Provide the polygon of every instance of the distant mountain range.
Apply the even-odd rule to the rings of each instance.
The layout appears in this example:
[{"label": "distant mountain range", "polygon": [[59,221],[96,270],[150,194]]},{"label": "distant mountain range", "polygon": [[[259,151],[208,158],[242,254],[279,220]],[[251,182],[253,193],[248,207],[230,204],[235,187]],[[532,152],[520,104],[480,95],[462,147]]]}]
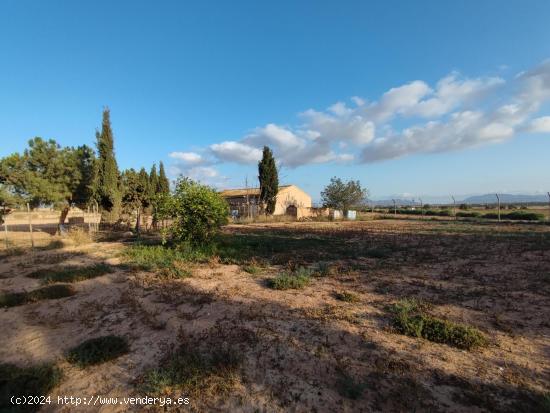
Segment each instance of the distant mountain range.
[{"label": "distant mountain range", "polygon": [[[548,197],[545,195],[535,195],[513,194],[499,194],[501,204],[502,203],[541,203],[548,202]],[[484,194],[486,195],[471,196],[463,200],[462,202],[470,204],[488,204],[496,203],[497,201],[495,194]]]},{"label": "distant mountain range", "polygon": [[[548,203],[548,196],[541,194],[536,195],[516,194],[499,194],[501,203],[505,204],[522,203]],[[476,195],[464,197],[455,197],[457,203],[478,204],[495,204],[497,201],[495,194],[485,194],[483,195]],[[443,204],[448,205],[452,203],[451,197],[436,197],[424,196],[424,204]],[[409,199],[395,198],[395,201],[398,206],[420,206],[420,198]],[[382,206],[393,206],[393,199],[382,199],[380,200],[373,200],[369,202],[369,205]]]}]

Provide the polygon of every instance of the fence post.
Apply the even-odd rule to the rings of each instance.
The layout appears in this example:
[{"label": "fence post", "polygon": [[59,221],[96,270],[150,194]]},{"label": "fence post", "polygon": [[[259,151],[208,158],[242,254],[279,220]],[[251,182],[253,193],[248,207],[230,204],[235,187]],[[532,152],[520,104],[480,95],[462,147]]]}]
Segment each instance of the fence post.
[{"label": "fence post", "polygon": [[498,205],[498,221],[501,222],[501,214],[500,210],[501,208],[500,203],[500,199],[498,194],[495,194],[497,199]]},{"label": "fence post", "polygon": [[29,203],[27,203],[27,207],[29,226],[31,242],[31,248],[34,249],[34,241],[33,232],[32,221],[32,217],[30,209]]}]

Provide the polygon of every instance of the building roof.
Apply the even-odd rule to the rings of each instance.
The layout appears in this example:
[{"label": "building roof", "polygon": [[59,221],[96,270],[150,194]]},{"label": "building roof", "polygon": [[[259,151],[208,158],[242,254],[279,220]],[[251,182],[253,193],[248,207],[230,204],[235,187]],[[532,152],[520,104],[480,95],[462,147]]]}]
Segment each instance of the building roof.
[{"label": "building roof", "polygon": [[[221,191],[220,194],[223,197],[227,197],[227,198],[231,197],[246,196],[259,196],[260,194],[260,188],[243,188],[239,189],[230,189]],[[279,192],[283,189],[285,189],[292,186],[293,185],[285,185],[283,186],[279,186]]]}]

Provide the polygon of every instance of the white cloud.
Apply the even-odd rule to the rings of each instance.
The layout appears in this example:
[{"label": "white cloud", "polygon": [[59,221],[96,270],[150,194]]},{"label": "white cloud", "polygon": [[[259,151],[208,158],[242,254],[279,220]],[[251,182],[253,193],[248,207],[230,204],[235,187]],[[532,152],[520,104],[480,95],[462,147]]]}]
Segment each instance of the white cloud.
[{"label": "white cloud", "polygon": [[291,168],[314,163],[348,162],[372,162],[415,154],[451,151],[491,143],[498,143],[512,138],[519,132],[550,132],[550,115],[533,118],[550,96],[550,59],[533,68],[517,75],[507,83],[501,77],[487,77],[467,78],[454,71],[440,79],[433,87],[420,79],[387,90],[376,102],[354,95],[349,105],[342,101],[338,101],[324,110],[309,109],[299,114],[301,123],[295,126],[283,126],[272,123],[256,128],[238,140],[225,141],[211,145],[205,151],[206,156],[193,152],[174,152],[170,155],[190,173],[209,174],[208,170],[199,169],[192,171],[192,167],[211,168],[211,164],[227,162],[246,164],[254,164],[260,159],[263,145],[271,147],[280,164]]},{"label": "white cloud", "polygon": [[217,177],[219,176],[219,173],[215,168],[211,167],[193,167],[188,170],[187,175],[189,177],[196,180],[207,179]]},{"label": "white cloud", "polygon": [[309,129],[318,132],[319,136],[328,141],[336,141],[347,142],[358,145],[366,144],[374,138],[375,130],[375,124],[371,121],[360,115],[344,107],[340,107],[337,111],[340,115],[335,115],[324,112],[318,112],[310,109],[300,115],[306,122]]},{"label": "white cloud", "polygon": [[288,129],[274,124],[269,124],[261,128],[256,128],[253,132],[245,137],[242,142],[248,145],[259,147],[266,145],[271,147],[275,147],[282,151],[293,150],[304,146],[305,142],[294,133]]},{"label": "white cloud", "polygon": [[194,152],[173,152],[168,155],[172,158],[176,159],[185,163],[185,164],[192,165],[200,164],[204,162],[204,158],[201,155]]},{"label": "white cloud", "polygon": [[537,133],[550,133],[550,116],[543,116],[545,117],[540,117],[532,120],[529,124],[526,129],[528,132]]},{"label": "white cloud", "polygon": [[259,149],[246,144],[234,141],[226,141],[219,144],[214,144],[209,147],[213,154],[221,161],[239,163],[245,164],[254,163],[260,160],[263,152]]}]

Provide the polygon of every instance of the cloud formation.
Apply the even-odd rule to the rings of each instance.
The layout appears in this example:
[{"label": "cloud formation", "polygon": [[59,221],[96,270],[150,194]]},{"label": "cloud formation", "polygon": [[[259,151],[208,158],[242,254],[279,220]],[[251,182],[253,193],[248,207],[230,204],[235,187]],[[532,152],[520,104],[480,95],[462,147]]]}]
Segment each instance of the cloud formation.
[{"label": "cloud formation", "polygon": [[508,80],[498,77],[467,78],[455,71],[440,79],[433,87],[419,79],[390,89],[374,102],[356,95],[348,102],[337,102],[324,110],[307,109],[298,115],[299,122],[293,126],[270,124],[255,128],[239,139],[213,144],[198,152],[174,152],[170,154],[181,172],[209,178],[217,178],[215,165],[221,163],[256,164],[260,158],[263,145],[271,147],[281,165],[292,168],[308,164],[338,162],[356,162],[371,163],[421,153],[445,152],[505,141],[520,133],[550,133],[550,116],[537,116],[544,103],[550,99],[550,59]]}]

